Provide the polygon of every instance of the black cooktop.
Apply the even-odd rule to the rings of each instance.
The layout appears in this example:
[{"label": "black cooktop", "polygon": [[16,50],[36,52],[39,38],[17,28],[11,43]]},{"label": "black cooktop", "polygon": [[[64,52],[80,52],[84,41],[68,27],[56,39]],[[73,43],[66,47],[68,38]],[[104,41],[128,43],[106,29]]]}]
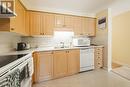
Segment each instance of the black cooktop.
[{"label": "black cooktop", "polygon": [[21,57],[28,55],[26,54],[22,54],[18,55],[5,55],[7,56],[3,55],[5,56],[0,56],[0,68],[18,59],[23,58]]}]

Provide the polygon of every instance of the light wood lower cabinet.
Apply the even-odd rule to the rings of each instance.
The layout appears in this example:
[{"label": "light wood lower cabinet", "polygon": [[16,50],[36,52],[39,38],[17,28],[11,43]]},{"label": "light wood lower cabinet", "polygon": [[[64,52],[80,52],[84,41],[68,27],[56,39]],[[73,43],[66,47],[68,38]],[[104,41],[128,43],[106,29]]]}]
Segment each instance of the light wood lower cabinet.
[{"label": "light wood lower cabinet", "polygon": [[95,50],[95,54],[94,52],[95,58],[95,67],[96,69],[104,67],[103,66],[103,47],[96,47]]},{"label": "light wood lower cabinet", "polygon": [[70,50],[67,52],[68,62],[68,75],[72,75],[78,73],[80,70],[80,50]]},{"label": "light wood lower cabinet", "polygon": [[34,69],[35,67],[35,74],[34,72],[35,78],[35,82],[39,82],[49,80],[53,78],[53,52],[49,51],[51,52],[38,52],[34,54],[36,54],[35,58],[36,57],[34,62],[35,62],[34,66],[35,65]]},{"label": "light wood lower cabinet", "polygon": [[54,72],[54,78],[56,78],[63,77],[67,75],[67,64],[68,66],[67,62],[67,58],[66,51],[54,51],[54,66],[53,64]]},{"label": "light wood lower cabinet", "polygon": [[60,51],[55,51],[51,52],[53,51],[47,52],[36,52],[33,54],[34,62],[34,73],[33,80],[34,82],[38,82],[54,79],[63,77],[75,74],[79,72],[79,69],[80,65],[79,67],[80,60],[79,62],[80,58],[80,51],[78,50],[64,50]]},{"label": "light wood lower cabinet", "polygon": [[[65,24],[64,17],[64,15],[55,14],[55,28],[59,28],[63,28]],[[56,29],[56,30],[57,30],[58,29]]]}]

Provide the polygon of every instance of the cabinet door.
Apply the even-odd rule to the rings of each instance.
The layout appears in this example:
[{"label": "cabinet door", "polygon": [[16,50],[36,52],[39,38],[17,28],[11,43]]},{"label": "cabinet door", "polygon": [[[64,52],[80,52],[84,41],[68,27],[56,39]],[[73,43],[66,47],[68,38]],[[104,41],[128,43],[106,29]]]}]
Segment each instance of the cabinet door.
[{"label": "cabinet door", "polygon": [[64,25],[65,31],[73,31],[74,25],[74,17],[72,16],[65,15],[65,24]]},{"label": "cabinet door", "polygon": [[78,73],[80,69],[80,51],[78,50],[69,50],[67,54],[68,58],[68,75],[72,75]]},{"label": "cabinet door", "polygon": [[88,24],[87,22],[88,26],[87,30],[88,28],[87,32],[88,30],[88,35],[91,36],[95,36],[96,32],[96,19],[94,18],[88,18]]},{"label": "cabinet door", "polygon": [[54,69],[54,78],[56,78],[63,77],[67,75],[67,56],[66,51],[54,51],[54,63],[53,61],[54,65],[53,63],[54,67],[53,65]]},{"label": "cabinet door", "polygon": [[83,35],[88,35],[88,18],[84,17],[82,21],[83,22],[83,26],[82,24],[83,27],[82,32]]},{"label": "cabinet door", "polygon": [[38,55],[40,54],[38,52],[34,52],[33,55],[34,68],[34,72],[32,78],[32,83],[38,82],[37,69],[38,66],[37,65],[38,62],[37,62],[39,58]]},{"label": "cabinet door", "polygon": [[39,52],[39,55],[37,61],[38,59],[37,66],[37,73],[39,83],[41,81],[49,80],[52,79],[53,75],[53,53],[51,52]]},{"label": "cabinet door", "polygon": [[89,36],[95,36],[96,26],[96,20],[93,18],[84,18],[83,23],[83,34]]},{"label": "cabinet door", "polygon": [[53,35],[54,28],[55,24],[55,18],[54,14],[45,13],[44,16],[45,14],[44,27],[44,35]]},{"label": "cabinet door", "polygon": [[55,18],[55,28],[60,28],[64,27],[64,23],[65,25],[64,20],[64,15],[57,15],[56,13]]},{"label": "cabinet door", "polygon": [[26,11],[26,17],[25,21],[26,25],[25,23],[25,28],[26,36],[27,34],[29,37],[30,33],[29,27],[30,29],[29,24],[29,15],[30,17],[29,12],[30,11]]},{"label": "cabinet door", "polygon": [[81,17],[74,17],[74,34],[77,35],[82,35],[83,33],[82,28],[83,30],[83,18]]},{"label": "cabinet door", "polygon": [[16,0],[15,3],[15,9],[16,7],[15,11],[17,15],[15,18],[10,18],[10,27],[11,27],[10,31],[13,32],[19,33],[24,35],[25,33],[26,35],[25,25],[25,21],[26,13],[25,9],[22,5],[19,0]]},{"label": "cabinet door", "polygon": [[43,35],[44,23],[44,17],[43,13],[37,12],[30,12],[30,31],[31,35]]}]

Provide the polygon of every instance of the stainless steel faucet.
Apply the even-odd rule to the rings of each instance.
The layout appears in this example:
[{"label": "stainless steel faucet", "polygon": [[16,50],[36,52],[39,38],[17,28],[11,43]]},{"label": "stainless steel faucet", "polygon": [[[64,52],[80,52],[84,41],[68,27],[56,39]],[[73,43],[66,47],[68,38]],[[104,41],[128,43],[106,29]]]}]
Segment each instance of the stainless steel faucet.
[{"label": "stainless steel faucet", "polygon": [[65,46],[64,42],[60,42],[61,46],[61,48],[64,48],[64,44]]}]

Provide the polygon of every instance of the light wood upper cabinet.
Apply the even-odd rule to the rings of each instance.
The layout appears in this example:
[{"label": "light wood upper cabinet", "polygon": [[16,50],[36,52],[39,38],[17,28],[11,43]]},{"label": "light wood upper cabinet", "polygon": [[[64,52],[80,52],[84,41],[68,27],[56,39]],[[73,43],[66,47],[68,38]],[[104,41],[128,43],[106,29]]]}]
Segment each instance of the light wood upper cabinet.
[{"label": "light wood upper cabinet", "polygon": [[94,18],[88,18],[88,24],[87,22],[88,26],[88,35],[91,36],[96,36],[96,19]]},{"label": "light wood upper cabinet", "polygon": [[35,67],[36,72],[35,70],[35,75],[36,79],[35,82],[39,82],[52,79],[53,77],[53,54],[50,50],[50,52],[39,52],[35,53],[36,57],[35,55],[36,59],[35,57],[36,61],[35,59],[35,64],[34,64],[36,68]]},{"label": "light wood upper cabinet", "polygon": [[19,0],[16,0],[15,3],[15,11],[17,15],[15,18],[11,18],[10,21],[11,26],[10,24],[11,28],[11,32],[16,32],[22,34],[26,34],[25,22],[26,20],[25,21],[26,15],[26,10],[25,9],[22,5]]},{"label": "light wood upper cabinet", "polygon": [[28,11],[26,11],[26,15],[25,24],[25,31],[26,29],[25,33],[29,36],[30,36],[30,30],[29,21],[30,23],[29,19],[30,15]]},{"label": "light wood upper cabinet", "polygon": [[19,0],[16,0],[15,3],[15,12],[17,15],[17,16],[12,18],[8,18],[0,19],[0,31],[5,31],[18,33],[27,36],[25,35],[29,35],[28,34],[27,30],[28,31],[26,28],[26,10],[23,6]]},{"label": "light wood upper cabinet", "polygon": [[74,17],[74,34],[77,35],[84,35],[91,36],[95,36],[96,30],[96,19],[94,18],[80,17]]},{"label": "light wood upper cabinet", "polygon": [[64,27],[65,22],[64,19],[64,15],[61,15],[55,14],[55,28],[60,28]]},{"label": "light wood upper cabinet", "polygon": [[75,35],[80,35],[95,36],[96,26],[96,19],[92,18],[82,17],[69,15],[57,14],[43,12],[33,11],[27,11],[24,7],[20,2],[20,0],[16,0],[15,3],[15,8],[17,16],[13,18],[8,18],[0,19],[0,31],[14,32],[17,33],[27,36],[30,35],[30,36],[35,35],[53,35],[54,31],[70,31],[75,33]]},{"label": "light wood upper cabinet", "polygon": [[63,77],[67,75],[67,58],[66,51],[54,51],[54,57],[53,55],[54,59],[54,65],[53,63],[54,67],[53,65],[54,71],[54,78],[56,78]]},{"label": "light wood upper cabinet", "polygon": [[73,31],[73,24],[74,26],[73,20],[73,16],[65,15],[55,15],[55,31]]},{"label": "light wood upper cabinet", "polygon": [[95,36],[96,28],[96,19],[92,18],[84,18],[83,21],[83,35],[91,36]]},{"label": "light wood upper cabinet", "polygon": [[55,22],[55,18],[54,14],[46,13],[44,13],[45,18],[44,19],[44,32],[43,30],[44,34],[45,35],[53,35],[54,31]]},{"label": "light wood upper cabinet", "polygon": [[29,15],[30,13],[30,25],[29,23],[30,27],[30,34],[33,35],[43,35],[44,25],[44,17],[43,13],[37,12],[31,12],[30,10]]},{"label": "light wood upper cabinet", "polygon": [[80,70],[80,50],[70,50],[67,52],[68,62],[68,75],[72,75],[78,73]]},{"label": "light wood upper cabinet", "polygon": [[66,31],[73,31],[74,25],[74,20],[73,16],[68,16],[70,15],[67,16],[66,14],[65,19],[65,25],[64,25],[66,29]]},{"label": "light wood upper cabinet", "polygon": [[83,35],[83,18],[81,17],[74,17],[74,34],[77,35]]},{"label": "light wood upper cabinet", "polygon": [[54,17],[55,19],[54,14],[45,13],[37,12],[30,11],[30,31],[31,35],[53,35],[54,24],[55,22]]}]

